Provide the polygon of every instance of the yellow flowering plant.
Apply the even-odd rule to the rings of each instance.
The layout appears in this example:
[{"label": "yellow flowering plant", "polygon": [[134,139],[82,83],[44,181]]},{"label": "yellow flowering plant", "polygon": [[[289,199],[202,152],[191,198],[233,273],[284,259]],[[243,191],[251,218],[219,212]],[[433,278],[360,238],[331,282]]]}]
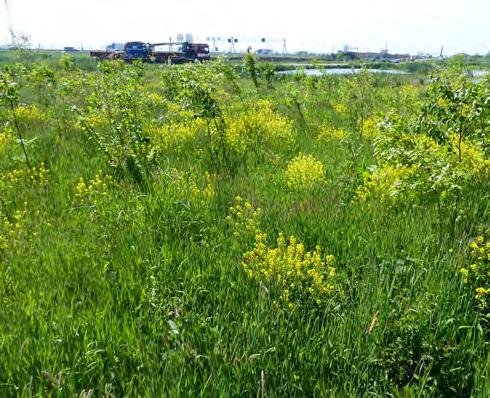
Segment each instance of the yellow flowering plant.
[{"label": "yellow flowering plant", "polygon": [[240,196],[236,196],[234,205],[229,208],[228,215],[226,216],[226,220],[232,228],[234,237],[239,244],[240,248],[248,241],[252,240],[255,233],[260,227],[260,221],[262,213],[262,209],[253,205],[251,201],[245,199]]},{"label": "yellow flowering plant", "polygon": [[201,118],[195,118],[193,119],[187,119],[164,125],[155,129],[154,130],[154,137],[165,150],[172,150],[179,154],[183,154],[188,153],[197,142],[200,136],[202,136],[207,133],[207,122]]},{"label": "yellow flowering plant", "polygon": [[382,117],[378,115],[374,115],[363,120],[361,126],[360,126],[362,133],[364,137],[372,139],[376,138],[379,133],[378,125],[382,122]]},{"label": "yellow flowering plant", "polygon": [[490,285],[490,242],[487,235],[482,232],[469,243],[469,259],[471,264],[459,270],[464,284],[473,292],[479,310],[485,315],[489,309]]},{"label": "yellow flowering plant", "polygon": [[27,211],[27,203],[24,203],[24,210],[17,210],[11,215],[7,214],[3,208],[0,214],[0,261],[7,252],[13,250],[21,237],[25,230],[25,223]]},{"label": "yellow flowering plant", "polygon": [[21,105],[15,108],[15,116],[18,123],[24,123],[30,125],[36,123],[42,123],[48,121],[49,117],[35,105]]},{"label": "yellow flowering plant", "polygon": [[226,145],[233,151],[240,155],[244,155],[249,151],[257,154],[267,149],[277,149],[283,147],[287,147],[294,142],[295,133],[292,122],[290,120],[276,112],[271,102],[266,100],[260,100],[251,104],[248,110],[237,115],[227,115],[225,121],[227,126],[225,138]]},{"label": "yellow flowering plant", "polygon": [[24,168],[18,169],[14,169],[11,171],[6,173],[3,179],[5,186],[11,188],[17,185],[24,184],[28,182],[37,186],[42,186],[47,182],[49,171],[44,162],[41,162],[39,166],[35,166],[29,169]]},{"label": "yellow flowering plant", "polygon": [[347,138],[347,133],[345,129],[333,127],[327,124],[321,124],[317,137],[317,140],[323,142],[339,141],[342,142]]},{"label": "yellow flowering plant", "polygon": [[171,181],[172,189],[178,193],[178,196],[184,198],[189,201],[206,203],[211,200],[216,196],[216,174],[210,173],[206,171],[203,176],[197,176],[192,173],[179,170],[174,168],[170,170],[167,174]]},{"label": "yellow flowering plant", "polygon": [[99,171],[94,178],[87,181],[82,178],[76,183],[75,188],[75,197],[76,203],[80,206],[95,206],[100,204],[103,199],[108,198],[108,193],[109,185],[112,181],[112,176],[103,176],[101,172]]},{"label": "yellow flowering plant", "polygon": [[7,150],[8,147],[13,140],[12,141],[12,136],[11,129],[7,128],[2,131],[0,131],[0,153],[2,153]]},{"label": "yellow flowering plant", "polygon": [[490,169],[490,163],[479,143],[466,139],[461,139],[457,134],[450,134],[447,142],[439,142],[427,135],[412,133],[399,115],[390,115],[380,124],[381,130],[374,143],[375,155],[377,162],[364,177],[364,183],[357,191],[357,199],[362,201],[370,197],[381,198],[384,202],[393,204],[405,202],[409,203],[415,200],[436,202],[440,205],[451,204],[461,191],[463,186],[486,178]]},{"label": "yellow flowering plant", "polygon": [[413,194],[405,182],[416,172],[416,168],[402,165],[397,167],[390,165],[385,165],[378,167],[372,167],[369,172],[364,173],[364,181],[362,185],[357,188],[355,198],[359,201],[365,201],[374,196],[383,203],[394,204],[401,200],[405,200],[409,196]]},{"label": "yellow flowering plant", "polygon": [[287,186],[293,191],[302,192],[309,191],[322,185],[325,181],[325,170],[323,164],[311,155],[306,155],[301,153],[290,161],[285,171],[285,178]]},{"label": "yellow flowering plant", "polygon": [[312,303],[320,305],[339,288],[335,282],[336,277],[335,260],[333,255],[323,256],[321,249],[318,245],[314,250],[306,251],[304,245],[293,236],[287,240],[281,232],[277,238],[275,247],[267,244],[267,235],[258,229],[255,238],[255,247],[243,255],[242,267],[249,277],[269,289],[275,289],[279,295],[277,304],[291,309],[300,304]]}]

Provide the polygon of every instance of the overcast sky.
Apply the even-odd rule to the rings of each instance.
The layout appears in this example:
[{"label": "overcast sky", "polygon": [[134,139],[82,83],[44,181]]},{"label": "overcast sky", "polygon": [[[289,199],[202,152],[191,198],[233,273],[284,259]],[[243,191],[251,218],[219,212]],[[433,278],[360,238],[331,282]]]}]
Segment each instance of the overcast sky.
[{"label": "overcast sky", "polygon": [[[192,33],[198,42],[208,37],[238,37],[240,49],[252,44],[254,48],[272,47],[282,50],[282,38],[286,39],[287,49],[293,51],[304,50],[328,52],[341,49],[346,44],[364,50],[378,51],[387,45],[390,52],[426,52],[438,54],[442,45],[447,53],[465,52],[485,54],[490,51],[490,0],[297,0],[250,0],[244,1],[214,0],[0,0],[0,44],[10,42],[9,26],[18,34],[28,34],[33,45],[101,47],[111,42],[121,42],[139,40],[151,42],[166,41],[171,37],[175,40],[177,33]],[[229,44],[217,42],[218,46],[225,50],[229,48]],[[268,43],[264,44],[258,42],[259,37],[265,37]]]}]

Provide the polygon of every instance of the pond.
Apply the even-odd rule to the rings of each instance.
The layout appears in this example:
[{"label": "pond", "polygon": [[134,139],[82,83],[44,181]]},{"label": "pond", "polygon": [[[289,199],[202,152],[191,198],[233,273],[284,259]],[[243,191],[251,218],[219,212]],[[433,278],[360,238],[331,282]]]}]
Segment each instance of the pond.
[{"label": "pond", "polygon": [[[321,76],[325,74],[333,74],[331,75],[340,74],[354,74],[358,73],[363,69],[359,68],[327,68],[325,69],[297,69],[277,72],[278,75],[290,75],[298,73],[303,73],[309,76]],[[368,72],[376,73],[399,74],[407,74],[407,72],[399,70],[387,69],[367,69]]]}]

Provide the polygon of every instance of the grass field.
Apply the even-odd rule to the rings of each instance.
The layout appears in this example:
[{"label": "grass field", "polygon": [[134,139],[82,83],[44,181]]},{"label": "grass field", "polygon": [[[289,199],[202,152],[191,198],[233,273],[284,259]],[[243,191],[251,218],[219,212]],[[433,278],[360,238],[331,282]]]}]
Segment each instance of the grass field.
[{"label": "grass field", "polygon": [[361,74],[345,76],[276,76],[270,66],[262,66],[250,55],[238,66],[219,61],[201,65],[162,66],[95,63],[82,57],[41,60],[13,56],[1,59],[0,92],[0,396],[120,397],[125,396],[294,396],[487,397],[489,393],[489,301],[490,287],[489,190],[490,79],[468,77],[458,60],[434,67],[425,75]]}]

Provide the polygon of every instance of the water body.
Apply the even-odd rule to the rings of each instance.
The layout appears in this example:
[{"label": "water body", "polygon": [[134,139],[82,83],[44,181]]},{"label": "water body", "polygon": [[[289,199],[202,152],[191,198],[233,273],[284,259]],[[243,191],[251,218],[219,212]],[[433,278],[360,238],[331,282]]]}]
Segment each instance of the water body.
[{"label": "water body", "polygon": [[[290,75],[298,73],[303,73],[309,76],[322,76],[326,74],[336,75],[338,74],[342,75],[359,73],[363,69],[357,68],[330,68],[325,69],[297,69],[293,70],[281,71],[277,72],[278,75]],[[399,74],[407,74],[407,72],[399,70],[387,69],[367,69],[368,72],[376,73]]]},{"label": "water body", "polygon": [[489,74],[490,72],[489,70],[470,70],[468,74],[473,77],[483,77]]},{"label": "water body", "polygon": [[[339,75],[354,74],[358,73],[363,69],[357,68],[333,68],[317,69],[314,68],[310,69],[295,69],[284,71],[280,71],[276,73],[279,75],[292,75],[298,73],[303,73],[308,76],[322,76],[326,74],[335,75]],[[388,69],[367,69],[368,72],[375,73],[400,74],[408,74],[409,72],[404,71],[400,70]],[[490,70],[472,70],[467,73],[473,77],[480,78],[490,74]]]}]

